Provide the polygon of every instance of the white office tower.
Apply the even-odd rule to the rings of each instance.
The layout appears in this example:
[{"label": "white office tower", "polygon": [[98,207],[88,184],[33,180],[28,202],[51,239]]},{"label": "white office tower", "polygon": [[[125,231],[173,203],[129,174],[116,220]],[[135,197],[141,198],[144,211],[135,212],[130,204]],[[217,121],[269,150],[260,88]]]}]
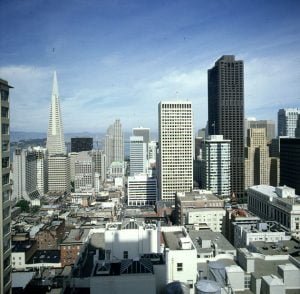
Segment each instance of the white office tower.
[{"label": "white office tower", "polygon": [[9,128],[10,124],[9,111],[9,89],[11,88],[5,80],[0,79],[0,84],[1,120],[1,131],[0,142],[1,144],[0,153],[2,160],[1,176],[0,195],[1,193],[0,202],[0,242],[0,294],[7,294],[11,293],[11,202],[10,200],[11,188],[9,176],[10,172],[10,141]]},{"label": "white office tower", "polygon": [[193,123],[192,106],[191,102],[183,101],[165,101],[158,104],[159,120],[159,192],[161,200],[170,201],[174,201],[176,192],[185,192],[193,190]]},{"label": "white office tower", "polygon": [[47,138],[47,147],[49,155],[65,154],[66,150],[65,149],[65,145],[63,129],[59,97],[57,79],[56,72],[54,72],[54,75],[52,93],[50,111],[48,131]]},{"label": "white office tower", "polygon": [[270,181],[270,167],[269,148],[267,145],[266,128],[249,128],[247,134],[247,146],[245,149],[245,189],[254,185],[269,185]]},{"label": "white office tower", "polygon": [[95,173],[99,174],[99,179],[101,183],[105,182],[106,178],[106,169],[107,171],[106,164],[106,156],[103,150],[91,150],[92,153],[94,164]]},{"label": "white office tower", "polygon": [[137,175],[128,177],[128,206],[140,206],[155,205],[157,198],[157,182],[155,178],[148,177],[147,174],[139,174],[141,175]]},{"label": "white office tower", "polygon": [[30,148],[22,150],[18,148],[14,150],[13,165],[13,187],[12,200],[17,201],[24,199],[30,202],[40,196],[38,189],[37,180],[37,159],[36,152]]},{"label": "white office tower", "polygon": [[205,171],[203,173],[204,177],[203,181],[206,189],[211,191],[217,195],[221,198],[225,198],[230,197],[231,189],[231,183],[230,170],[231,164],[230,151],[230,147],[231,141],[223,139],[223,135],[211,135],[205,142],[204,146],[203,155],[203,159],[204,167]]},{"label": "white office tower", "polygon": [[88,151],[78,152],[77,160],[75,162],[75,192],[85,192],[92,191],[92,190],[94,186],[94,165],[92,156],[91,152]]},{"label": "white office tower", "polygon": [[300,108],[288,108],[284,109],[280,109],[278,112],[278,136],[287,136],[292,138],[295,137],[295,132],[297,125],[298,116],[300,113]]},{"label": "white office tower", "polygon": [[68,156],[60,155],[53,155],[48,157],[48,195],[55,196],[60,196],[67,195],[69,194],[71,190],[70,171],[70,160]]},{"label": "white office tower", "polygon": [[40,195],[43,195],[48,192],[48,153],[47,148],[44,148],[40,146],[36,146],[38,147],[33,147],[33,149],[36,155],[36,168],[37,176],[36,174],[37,180],[37,188],[39,192]]},{"label": "white office tower", "polygon": [[141,136],[131,136],[130,139],[130,176],[133,176],[140,173],[144,173],[147,172],[147,145],[148,144],[144,143],[144,138]]},{"label": "white office tower", "polygon": [[109,167],[112,162],[117,161],[124,161],[124,135],[122,130],[122,126],[119,119],[118,119],[108,128],[107,133],[105,139],[105,152],[107,160],[107,167]]}]

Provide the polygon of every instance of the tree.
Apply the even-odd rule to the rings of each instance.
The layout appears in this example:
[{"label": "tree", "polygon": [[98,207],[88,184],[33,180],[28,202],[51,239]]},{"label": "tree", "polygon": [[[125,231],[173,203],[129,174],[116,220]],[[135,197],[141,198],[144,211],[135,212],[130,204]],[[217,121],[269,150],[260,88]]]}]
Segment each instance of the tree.
[{"label": "tree", "polygon": [[19,201],[18,201],[16,205],[16,206],[21,208],[21,212],[29,212],[30,210],[30,202],[23,199]]}]

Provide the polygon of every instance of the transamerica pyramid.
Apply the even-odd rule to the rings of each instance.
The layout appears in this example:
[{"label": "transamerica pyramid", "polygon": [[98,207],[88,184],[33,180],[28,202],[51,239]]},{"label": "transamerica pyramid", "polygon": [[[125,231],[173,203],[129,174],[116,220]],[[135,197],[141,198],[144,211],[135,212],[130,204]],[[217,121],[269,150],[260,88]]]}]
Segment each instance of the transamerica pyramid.
[{"label": "transamerica pyramid", "polygon": [[48,150],[49,155],[65,154],[66,150],[65,149],[65,145],[63,129],[59,98],[57,78],[56,71],[54,73],[52,93],[50,110],[49,121],[48,131],[47,138],[47,142],[46,146]]}]

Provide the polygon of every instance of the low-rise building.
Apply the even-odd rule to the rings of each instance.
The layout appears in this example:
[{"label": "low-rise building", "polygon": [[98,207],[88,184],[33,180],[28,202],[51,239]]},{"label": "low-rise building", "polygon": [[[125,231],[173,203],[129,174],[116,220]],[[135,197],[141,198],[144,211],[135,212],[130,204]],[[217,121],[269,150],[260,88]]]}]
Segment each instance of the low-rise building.
[{"label": "low-rise building", "polygon": [[59,245],[64,236],[65,232],[65,225],[63,220],[55,220],[50,223],[52,224],[47,225],[43,228],[37,233],[35,238],[37,242],[38,248],[40,250],[55,250],[59,249]]},{"label": "low-rise building", "polygon": [[156,178],[152,178],[147,176],[147,174],[143,174],[141,175],[137,175],[129,177],[128,178],[128,188],[127,192],[128,204],[130,206],[136,206],[155,205],[155,204],[157,200],[157,182]]},{"label": "low-rise building", "polygon": [[248,209],[260,217],[265,220],[272,220],[276,221],[290,230],[295,237],[300,238],[300,196],[295,194],[295,189],[285,186],[279,187],[275,187],[264,185],[259,185],[248,188]]},{"label": "low-rise building", "polygon": [[69,265],[74,264],[77,257],[81,249],[84,244],[88,239],[89,229],[72,229],[68,235],[62,242],[60,245],[60,247],[61,263],[63,267],[67,265]]},{"label": "low-rise building", "polygon": [[224,201],[214,195],[211,191],[203,190],[195,190],[191,192],[180,192],[176,193],[175,202],[175,214],[176,222],[181,225],[202,223],[206,223],[210,229],[216,232],[221,232],[226,212],[224,208]]},{"label": "low-rise building", "polygon": [[234,246],[237,248],[241,248],[246,247],[252,242],[258,241],[271,242],[277,242],[285,240],[290,240],[291,236],[287,229],[281,226],[277,223],[273,221],[269,221],[267,222],[258,222],[253,224],[234,223]]}]

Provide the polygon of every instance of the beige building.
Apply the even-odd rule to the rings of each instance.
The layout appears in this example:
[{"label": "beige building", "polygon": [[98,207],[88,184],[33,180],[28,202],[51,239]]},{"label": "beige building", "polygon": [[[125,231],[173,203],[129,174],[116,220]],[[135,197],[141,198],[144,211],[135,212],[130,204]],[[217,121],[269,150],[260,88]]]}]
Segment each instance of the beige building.
[{"label": "beige building", "polygon": [[192,190],[193,186],[193,121],[192,106],[191,102],[183,101],[167,101],[159,103],[158,111],[159,115],[159,192],[161,200],[170,201],[174,201],[176,192],[186,192]]},{"label": "beige building", "polygon": [[49,195],[53,194],[60,195],[69,194],[71,190],[70,177],[70,164],[69,157],[64,155],[52,155],[54,156],[49,156],[48,161],[48,193]]},{"label": "beige building", "polygon": [[245,149],[245,189],[254,185],[258,185],[263,184],[268,185],[270,182],[270,167],[269,148],[267,145],[266,131],[265,128],[249,128],[247,134],[248,134],[247,141],[247,146]]}]

